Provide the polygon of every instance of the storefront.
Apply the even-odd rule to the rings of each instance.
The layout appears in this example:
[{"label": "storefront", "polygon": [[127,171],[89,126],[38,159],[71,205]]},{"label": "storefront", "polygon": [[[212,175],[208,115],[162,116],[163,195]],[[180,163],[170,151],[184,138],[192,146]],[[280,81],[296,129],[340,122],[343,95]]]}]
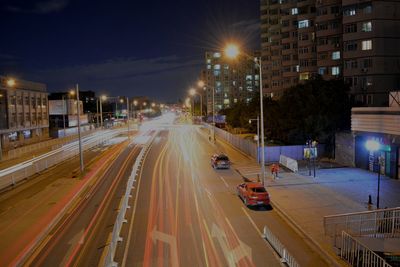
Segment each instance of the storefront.
[{"label": "storefront", "polygon": [[[357,108],[352,108],[352,131],[355,138],[355,166],[361,168],[376,172],[379,170],[382,174],[395,179],[400,179],[400,106],[394,106],[390,107],[379,107]],[[376,148],[372,149],[367,146],[368,142],[375,142]]]}]

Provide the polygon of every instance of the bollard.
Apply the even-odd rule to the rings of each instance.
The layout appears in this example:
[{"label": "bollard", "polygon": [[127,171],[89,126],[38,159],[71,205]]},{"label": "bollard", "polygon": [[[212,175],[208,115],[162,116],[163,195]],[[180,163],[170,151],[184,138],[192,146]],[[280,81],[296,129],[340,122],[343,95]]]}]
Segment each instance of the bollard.
[{"label": "bollard", "polygon": [[368,197],[368,205],[372,205],[373,203],[372,202],[372,198],[370,194]]}]

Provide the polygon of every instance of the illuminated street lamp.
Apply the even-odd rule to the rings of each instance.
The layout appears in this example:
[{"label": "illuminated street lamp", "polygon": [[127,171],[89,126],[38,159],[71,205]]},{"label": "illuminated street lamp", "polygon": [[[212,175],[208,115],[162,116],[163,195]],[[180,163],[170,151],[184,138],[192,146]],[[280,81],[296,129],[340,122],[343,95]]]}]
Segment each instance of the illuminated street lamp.
[{"label": "illuminated street lamp", "polygon": [[[261,170],[262,182],[264,186],[265,184],[265,165],[264,134],[264,123],[263,104],[263,100],[262,79],[262,61],[261,57],[257,58],[254,58],[255,64],[258,66],[259,70],[259,78],[260,84],[259,88],[260,94],[260,113],[261,127],[260,125],[261,131],[261,151],[262,149],[261,156]],[[249,58],[250,58],[250,56],[240,52],[240,50],[238,46],[234,44],[228,44],[225,49],[224,51],[226,56],[229,58],[233,59],[237,58],[241,53]]]},{"label": "illuminated street lamp", "polygon": [[13,87],[17,84],[16,83],[15,79],[11,78],[6,81],[8,82],[6,82],[8,87]]},{"label": "illuminated street lamp", "polygon": [[[375,157],[375,152],[377,152],[381,149],[381,145],[378,141],[371,139],[366,142],[365,146],[368,151],[374,155],[374,159]],[[381,166],[383,159],[383,157],[379,156],[378,159],[378,176],[377,195],[377,209],[379,209],[380,199],[380,172]]]},{"label": "illuminated street lamp", "polygon": [[207,89],[205,88],[208,87],[211,89],[212,89],[212,114],[213,136],[213,141],[214,143],[216,139],[215,138],[215,87],[208,85],[206,85],[204,81],[200,80],[199,80],[197,84],[199,88]]},{"label": "illuminated street lamp", "polygon": [[81,136],[81,132],[80,117],[80,110],[79,89],[78,84],[76,84],[75,91],[74,93],[73,90],[70,91],[71,95],[76,95],[77,107],[77,114],[78,132],[79,144],[80,162],[80,169],[82,173],[84,170],[83,151]]},{"label": "illuminated street lamp", "polygon": [[156,105],[155,103],[152,103],[151,106],[152,107],[154,108]]},{"label": "illuminated street lamp", "polygon": [[[202,95],[195,90],[197,89],[192,88],[190,89],[189,90],[189,94],[194,97],[196,95],[198,95],[200,98],[200,115],[202,121],[203,111],[202,106],[203,108],[202,99]],[[194,98],[193,100],[193,111],[194,109]],[[199,81],[198,84],[200,83],[201,84]],[[204,88],[204,85],[203,86]]]}]

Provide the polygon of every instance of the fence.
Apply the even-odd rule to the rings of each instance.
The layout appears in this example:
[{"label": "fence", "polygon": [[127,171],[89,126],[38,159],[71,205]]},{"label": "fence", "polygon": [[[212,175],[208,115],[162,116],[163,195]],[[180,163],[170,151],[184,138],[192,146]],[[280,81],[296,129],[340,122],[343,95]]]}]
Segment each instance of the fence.
[{"label": "fence", "polygon": [[[78,143],[74,142],[47,153],[39,156],[31,160],[26,161],[4,170],[0,171],[0,190],[12,185],[14,185],[18,182],[44,170],[63,161],[73,157],[79,154]],[[120,134],[120,131],[112,130],[114,131],[105,131],[104,133],[94,136],[90,136],[83,139],[83,150],[87,150],[92,148]]]},{"label": "fence", "polygon": [[271,245],[277,252],[280,256],[282,262],[287,264],[290,267],[298,267],[300,266],[294,258],[286,249],[276,236],[272,234],[272,233],[268,228],[267,226],[264,226],[263,232],[263,236]]},{"label": "fence", "polygon": [[298,172],[298,162],[295,160],[290,158],[283,155],[281,155],[280,158],[279,163],[289,169],[293,171],[294,172]]},{"label": "fence", "polygon": [[[248,155],[256,159],[261,153],[261,148],[257,149],[257,145],[253,141],[241,138],[241,137],[230,133],[226,131],[219,128],[215,127],[215,135],[224,140],[243,152]],[[302,160],[304,152],[304,145],[297,145],[295,146],[268,146],[264,147],[265,155],[265,162],[268,163],[275,162],[279,162],[281,154],[294,160]],[[320,144],[318,147],[318,154],[322,156],[325,152],[325,146]],[[208,124],[204,124],[204,126],[211,130],[212,126]]]},{"label": "fence", "polygon": [[385,209],[355,213],[337,215],[327,216],[324,217],[324,225],[325,235],[331,236],[334,247],[340,248],[341,242],[342,230],[354,236],[378,237],[383,238],[400,238],[400,207],[397,208]]},{"label": "fence", "polygon": [[133,188],[133,186],[136,181],[136,177],[138,173],[142,163],[145,155],[151,144],[158,132],[156,132],[153,136],[147,143],[141,151],[136,160],[134,165],[129,179],[127,185],[126,191],[124,196],[122,197],[119,211],[113,229],[111,239],[107,253],[105,259],[104,266],[109,267],[114,267],[118,264],[114,262],[114,258],[116,250],[118,243],[122,241],[120,234],[123,224],[127,222],[125,218],[127,209],[130,208],[128,203],[131,196],[131,192]]},{"label": "fence", "polygon": [[363,266],[386,267],[392,267],[384,259],[365,246],[360,243],[347,233],[344,230],[341,235],[342,244],[341,245],[342,249],[341,250],[341,258],[346,261],[352,266]]},{"label": "fence", "polygon": [[[43,148],[52,148],[52,150],[63,145],[64,144],[71,142],[77,139],[77,135],[70,135],[72,136],[68,136],[61,138],[53,139],[37,143],[24,146],[13,149],[8,151],[3,155],[2,160],[8,160],[20,157],[25,154],[31,153]],[[84,132],[82,136],[85,136],[92,133],[92,131],[88,132]]]}]

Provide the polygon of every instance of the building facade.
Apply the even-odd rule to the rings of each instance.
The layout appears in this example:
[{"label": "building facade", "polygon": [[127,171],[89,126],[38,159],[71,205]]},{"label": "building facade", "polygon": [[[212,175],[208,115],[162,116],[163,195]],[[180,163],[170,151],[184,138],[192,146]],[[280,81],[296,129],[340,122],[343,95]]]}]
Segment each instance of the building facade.
[{"label": "building facade", "polygon": [[48,137],[49,118],[47,93],[45,84],[37,83],[28,81],[11,79],[0,75],[0,132],[1,146],[4,151],[21,145],[39,141]]},{"label": "building facade", "polygon": [[205,56],[206,64],[206,69],[203,73],[206,91],[207,114],[211,114],[213,109],[213,89],[214,91],[214,102],[215,112],[231,107],[235,103],[241,101],[249,103],[251,100],[259,90],[260,84],[259,69],[254,59],[260,55],[258,53],[254,53],[249,57],[243,55],[234,60],[226,58],[221,52],[207,52]]},{"label": "building facade", "polygon": [[389,91],[398,90],[400,86],[400,49],[398,49],[400,40],[400,1],[334,0],[261,0],[261,31],[263,67],[263,87],[266,94],[273,97],[278,97],[287,89],[318,74],[325,79],[341,78],[351,86],[351,93],[359,103],[363,105],[378,106],[386,104]]},{"label": "building facade", "polygon": [[[352,109],[351,127],[354,138],[355,160],[354,158],[355,166],[357,167],[374,171],[395,179],[400,179],[400,97],[400,92],[393,92],[389,94],[389,102],[391,103],[389,107],[360,107]],[[372,140],[379,143],[379,148],[375,151],[368,151],[367,142]]]}]

